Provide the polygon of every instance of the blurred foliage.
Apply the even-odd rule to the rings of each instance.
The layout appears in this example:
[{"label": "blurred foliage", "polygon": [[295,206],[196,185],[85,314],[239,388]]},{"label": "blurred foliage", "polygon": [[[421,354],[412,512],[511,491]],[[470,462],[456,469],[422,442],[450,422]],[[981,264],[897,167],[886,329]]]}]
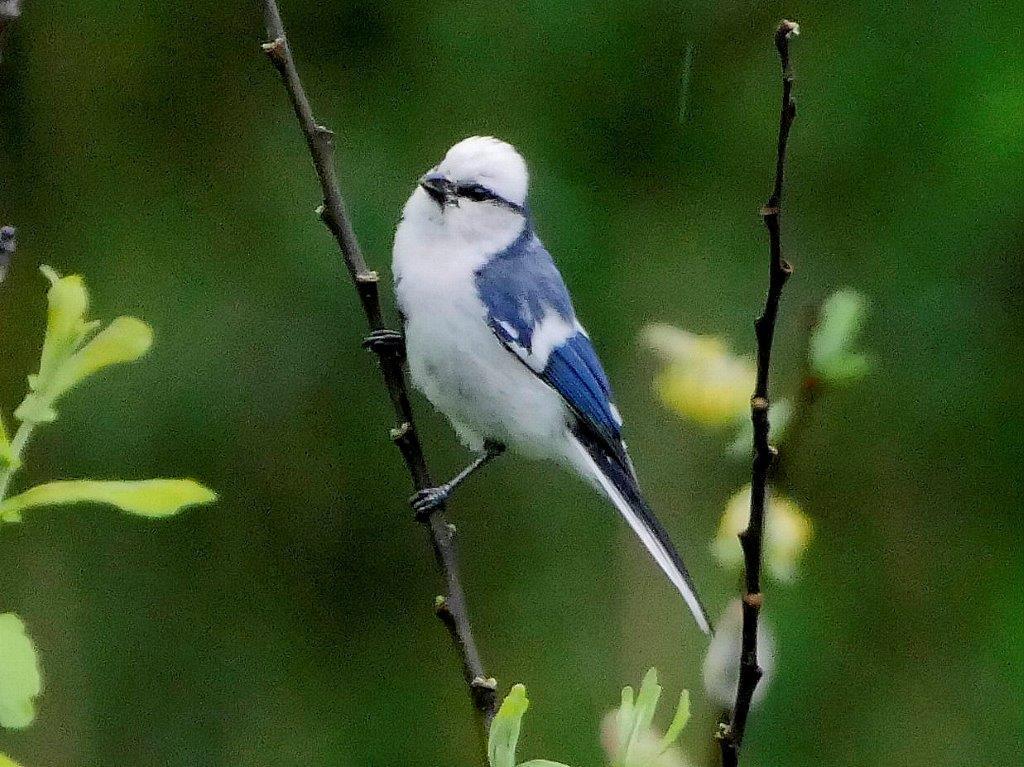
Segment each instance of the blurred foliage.
[{"label": "blurred foliage", "polygon": [[41,693],[41,677],[37,657],[31,640],[27,635],[24,624],[18,616],[7,613],[0,615],[0,726],[10,728],[22,728],[31,723],[35,715],[34,699]]},{"label": "blurred foliage", "polygon": [[842,290],[831,294],[823,303],[809,342],[809,368],[812,373],[827,383],[846,383],[863,378],[870,371],[870,361],[866,355],[853,351],[852,347],[863,327],[866,315],[866,299],[856,291]]},{"label": "blurred foliage", "polygon": [[[621,694],[621,705],[606,716],[602,730],[602,742],[611,767],[686,767],[687,763],[675,744],[690,719],[690,702],[688,690],[682,691],[670,723],[662,736],[655,730],[654,723],[662,690],[657,680],[657,671],[652,668],[647,672],[635,696],[632,686],[624,687]],[[522,720],[530,705],[523,684],[515,684],[504,699],[491,726],[488,743],[488,760],[490,767],[516,767],[516,751],[522,728]],[[518,767],[567,767],[563,763],[542,759],[534,759],[520,763]]]},{"label": "blurred foliage", "polygon": [[[765,570],[780,581],[787,582],[794,578],[799,561],[809,545],[813,531],[812,522],[794,501],[773,491],[769,498],[765,518],[764,540],[762,554]],[[712,548],[720,563],[733,572],[742,572],[743,555],[738,538],[739,533],[746,528],[749,518],[751,499],[751,486],[747,484],[733,495],[727,502]]]},{"label": "blurred foliage", "polygon": [[[780,315],[774,394],[797,391],[807,342],[801,309],[848,285],[872,303],[857,348],[871,354],[875,372],[860,385],[834,390],[811,413],[802,440],[786,455],[787,491],[814,520],[815,537],[794,583],[765,594],[781,655],[769,695],[751,719],[744,756],[752,765],[975,767],[1022,762],[1024,619],[1006,587],[1024,578],[1019,542],[1023,449],[1017,391],[1024,375],[1020,192],[1024,184],[1024,63],[1018,2],[887,4],[824,2],[442,3],[289,0],[281,8],[318,118],[336,131],[342,186],[370,263],[385,275],[394,223],[415,179],[461,137],[488,132],[515,142],[530,162],[537,227],[562,269],[615,387],[640,480],[716,614],[738,590],[709,550],[726,500],[747,479],[745,463],[722,460],[722,435],[669,416],[650,392],[655,363],[632,342],[639,328],[656,321],[724,338],[739,357],[753,353],[751,322],[764,296],[767,243],[757,211],[769,188],[778,115],[777,60],[769,36],[782,15],[802,22],[794,54],[799,109],[787,172],[785,243],[796,268]],[[404,503],[408,480],[387,436],[388,408],[372,359],[359,349],[362,318],[330,238],[311,212],[319,202],[306,151],[277,79],[259,50],[263,23],[251,2],[27,4],[0,63],[0,223],[19,227],[19,249],[0,292],[0,409],[9,414],[21,398],[42,330],[37,263],[89,275],[97,312],[110,317],[126,306],[159,329],[159,342],[142,361],[61,401],[62,434],[41,429],[23,478],[34,485],[57,475],[202,476],[221,496],[216,514],[190,514],[164,526],[111,514],[73,515],[42,509],[0,537],[0,610],[21,614],[45,660],[46,687],[33,728],[3,735],[0,749],[31,766],[475,764],[477,731],[446,637],[429,610],[436,588],[433,559]],[[625,680],[654,665],[672,689],[693,689],[693,720],[680,737],[686,753],[703,764],[718,707],[699,694],[705,645],[673,592],[605,502],[555,468],[499,461],[453,504],[471,613],[488,670],[503,686],[520,679],[552,715],[529,719],[523,747],[577,765],[603,763],[593,726]],[[433,471],[447,476],[466,459],[447,426],[416,398]],[[693,45],[684,124],[678,114],[688,43]]]},{"label": "blurred foliage", "polygon": [[641,336],[643,343],[657,352],[666,362],[665,368],[656,376],[654,388],[664,404],[681,415],[706,425],[734,424],[749,411],[751,387],[755,369],[750,358],[733,356],[721,339],[711,336],[700,336],[663,324],[647,326]]},{"label": "blurred foliage", "polygon": [[[110,504],[140,516],[157,517],[171,516],[187,506],[212,502],[217,495],[194,480],[162,479],[135,481],[64,480],[36,485],[14,496],[8,496],[15,475],[23,466],[23,454],[36,427],[57,420],[56,401],[66,392],[100,370],[119,363],[135,361],[150,349],[153,334],[148,325],[133,317],[119,317],[104,328],[99,320],[86,320],[90,297],[81,275],[61,276],[46,265],[39,268],[50,282],[46,327],[39,359],[39,373],[28,376],[29,392],[13,413],[19,424],[13,436],[9,436],[0,416],[0,523],[20,522],[23,510],[36,507],[88,502]],[[0,726],[18,729],[26,727],[35,719],[35,698],[42,692],[38,656],[21,619],[13,613],[0,614]]]}]

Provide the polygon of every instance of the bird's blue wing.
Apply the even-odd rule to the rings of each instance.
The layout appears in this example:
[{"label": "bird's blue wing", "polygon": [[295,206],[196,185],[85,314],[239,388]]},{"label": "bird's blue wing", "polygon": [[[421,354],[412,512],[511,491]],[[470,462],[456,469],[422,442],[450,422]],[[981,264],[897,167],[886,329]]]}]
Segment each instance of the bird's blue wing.
[{"label": "bird's blue wing", "polygon": [[644,499],[621,437],[621,421],[614,405],[608,380],[589,338],[577,322],[566,287],[548,252],[527,225],[513,244],[489,260],[476,274],[476,288],[486,308],[486,319],[497,338],[533,372],[560,394],[575,418],[569,425],[580,447],[591,460],[596,479],[683,596],[702,630],[710,633],[710,624],[691,577],[667,534]]},{"label": "bird's blue wing", "polygon": [[614,405],[609,382],[590,340],[576,319],[566,286],[550,255],[530,228],[526,227],[520,237],[476,272],[476,286],[487,311],[487,321],[498,339],[539,377],[556,390],[581,422],[595,432],[610,451],[629,465],[621,440],[621,421]]}]

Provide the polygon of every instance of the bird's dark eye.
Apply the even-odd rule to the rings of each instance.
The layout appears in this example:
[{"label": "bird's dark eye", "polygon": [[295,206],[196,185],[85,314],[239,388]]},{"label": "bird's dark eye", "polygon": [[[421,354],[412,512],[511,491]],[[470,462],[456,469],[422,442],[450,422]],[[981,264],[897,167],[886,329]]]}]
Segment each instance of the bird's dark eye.
[{"label": "bird's dark eye", "polygon": [[456,193],[461,197],[476,201],[482,201],[494,199],[495,195],[491,191],[479,184],[463,184],[456,187]]}]

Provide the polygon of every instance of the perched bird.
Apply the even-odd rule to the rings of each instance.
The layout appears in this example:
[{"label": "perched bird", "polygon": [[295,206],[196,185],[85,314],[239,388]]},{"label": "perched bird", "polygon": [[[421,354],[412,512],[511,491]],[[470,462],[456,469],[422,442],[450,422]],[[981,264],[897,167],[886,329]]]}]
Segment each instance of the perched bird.
[{"label": "perched bird", "polygon": [[429,514],[468,476],[503,452],[506,445],[529,457],[556,461],[580,474],[611,500],[683,597],[703,632],[710,633],[709,621],[689,575],[666,532],[645,501],[621,435],[622,422],[605,373],[584,328],[577,319],[564,280],[534,230],[528,203],[528,171],[524,160],[511,145],[491,137],[470,137],[453,146],[437,166],[423,176],[406,204],[394,241],[393,268],[398,305],[404,318],[406,354],[412,381],[449,420],[465,445],[480,456],[449,483],[413,495],[413,507],[419,514]]}]

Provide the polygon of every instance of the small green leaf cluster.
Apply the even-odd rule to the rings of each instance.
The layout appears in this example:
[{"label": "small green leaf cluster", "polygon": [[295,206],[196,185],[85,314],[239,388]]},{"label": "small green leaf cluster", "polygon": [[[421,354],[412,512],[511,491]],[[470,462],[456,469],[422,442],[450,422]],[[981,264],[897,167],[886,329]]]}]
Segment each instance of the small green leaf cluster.
[{"label": "small green leaf cluster", "polygon": [[[16,495],[8,495],[15,476],[23,464],[25,450],[36,427],[57,421],[59,399],[83,380],[110,366],[139,359],[152,346],[153,332],[145,322],[133,317],[120,317],[107,324],[87,318],[89,297],[83,278],[77,275],[63,277],[45,265],[40,269],[49,281],[47,319],[38,372],[28,377],[28,392],[12,415],[18,426],[11,436],[0,413],[0,524],[19,522],[25,509],[83,502],[110,504],[126,512],[147,517],[166,517],[192,505],[211,503],[217,495],[192,479],[155,479],[136,481],[66,480],[47,482],[27,489]],[[23,728],[31,723],[35,714],[35,700],[42,686],[37,654],[20,618],[10,613],[0,615],[0,727]],[[0,767],[16,764],[0,754]]]},{"label": "small green leaf cluster", "polygon": [[[649,669],[634,699],[633,687],[623,688],[620,707],[608,717],[612,725],[605,744],[610,767],[684,767],[685,763],[675,744],[690,718],[689,693],[685,689],[681,694],[670,724],[664,735],[659,737],[652,725],[662,691],[655,669]],[[563,763],[542,759],[534,759],[516,764],[516,753],[523,718],[530,704],[523,684],[515,684],[505,698],[491,725],[488,746],[489,767],[568,767]]]},{"label": "small green leaf cluster", "polygon": [[809,354],[810,369],[817,378],[826,383],[840,385],[859,381],[871,371],[872,363],[868,355],[852,349],[862,330],[867,314],[867,300],[858,292],[847,289],[834,292],[822,303],[816,325],[810,339]]},{"label": "small green leaf cluster", "polygon": [[614,717],[614,726],[611,731],[609,754],[612,767],[676,767],[683,764],[682,756],[675,751],[674,746],[690,718],[690,706],[689,693],[686,689],[681,692],[672,720],[664,735],[659,738],[654,730],[653,721],[663,689],[657,682],[657,671],[652,668],[647,672],[634,699],[633,689],[629,686],[623,688],[620,706]]}]

